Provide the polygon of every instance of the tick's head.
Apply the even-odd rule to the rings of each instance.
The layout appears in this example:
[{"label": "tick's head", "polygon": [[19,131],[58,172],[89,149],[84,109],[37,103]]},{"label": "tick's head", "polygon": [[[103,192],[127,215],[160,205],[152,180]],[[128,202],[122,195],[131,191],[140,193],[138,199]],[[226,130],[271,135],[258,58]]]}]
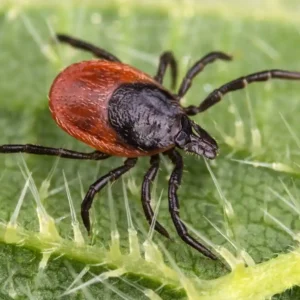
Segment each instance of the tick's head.
[{"label": "tick's head", "polygon": [[187,152],[193,153],[210,159],[214,159],[217,154],[218,146],[215,140],[202,128],[191,120],[185,115],[183,115],[181,121],[182,128],[178,133],[175,138],[175,142],[176,146],[182,149]]}]

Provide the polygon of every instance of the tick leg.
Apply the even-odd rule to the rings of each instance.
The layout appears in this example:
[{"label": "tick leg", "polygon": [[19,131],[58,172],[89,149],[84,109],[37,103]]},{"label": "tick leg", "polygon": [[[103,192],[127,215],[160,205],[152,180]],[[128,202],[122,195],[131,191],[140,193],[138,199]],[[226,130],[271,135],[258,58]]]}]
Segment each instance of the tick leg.
[{"label": "tick leg", "polygon": [[185,112],[189,115],[195,115],[200,112],[202,112],[206,110],[217,103],[222,100],[223,96],[228,93],[233,91],[245,88],[249,84],[253,82],[266,81],[270,79],[275,79],[296,80],[300,80],[300,72],[293,72],[282,70],[267,70],[248,75],[234,80],[230,82],[225,84],[208,95],[204,100],[199,106],[190,106],[185,108]]},{"label": "tick leg", "polygon": [[177,74],[178,72],[177,63],[172,52],[168,51],[161,53],[157,74],[153,78],[161,84],[163,83],[163,80],[167,67],[170,66],[171,74],[171,88],[174,89],[175,89],[177,81]]},{"label": "tick leg", "polygon": [[[151,184],[155,178],[157,174],[159,167],[159,155],[155,155],[151,157],[150,164],[151,165],[144,177],[144,180],[142,186],[142,204],[145,215],[148,222],[151,226],[153,219],[154,214],[151,205],[151,194],[150,190]],[[170,238],[170,237],[167,231],[160,223],[156,221],[155,224],[155,230],[164,236],[168,238]]]},{"label": "tick leg", "polygon": [[121,62],[118,58],[109,52],[103,49],[93,45],[87,42],[72,37],[67,35],[61,34],[56,34],[56,36],[57,40],[63,43],[66,43],[70,45],[75,48],[76,48],[90,52],[96,56],[96,57],[110,61]]},{"label": "tick leg", "polygon": [[166,153],[169,157],[175,166],[170,178],[169,183],[168,197],[169,201],[169,209],[173,222],[178,233],[182,240],[186,243],[200,252],[204,255],[212,259],[217,259],[217,257],[207,248],[192,237],[189,234],[186,227],[181,220],[179,214],[179,208],[180,208],[178,199],[177,194],[177,190],[180,185],[182,176],[183,168],[183,161],[181,155],[177,151],[173,149]]},{"label": "tick leg", "polygon": [[58,148],[46,147],[38,145],[26,144],[21,145],[19,144],[9,144],[5,145],[0,145],[0,153],[27,153],[41,155],[58,156],[64,158],[74,159],[91,160],[101,160],[110,157],[110,155],[97,151],[89,153],[84,153],[70,150],[62,148]]},{"label": "tick leg", "polygon": [[118,179],[122,175],[131,169],[136,164],[137,160],[137,158],[129,158],[125,160],[124,165],[115,169],[111,171],[107,174],[103,176],[90,186],[88,191],[81,205],[81,214],[84,225],[86,228],[89,233],[90,231],[90,224],[89,211],[91,207],[95,194],[99,192],[109,181],[114,181]]},{"label": "tick leg", "polygon": [[228,61],[233,60],[231,56],[225,53],[216,51],[218,52],[213,52],[209,53],[196,62],[188,71],[183,80],[180,86],[178,93],[178,98],[180,99],[184,96],[191,86],[192,84],[192,80],[203,70],[206,65],[211,63],[218,59],[220,60],[224,60]]}]

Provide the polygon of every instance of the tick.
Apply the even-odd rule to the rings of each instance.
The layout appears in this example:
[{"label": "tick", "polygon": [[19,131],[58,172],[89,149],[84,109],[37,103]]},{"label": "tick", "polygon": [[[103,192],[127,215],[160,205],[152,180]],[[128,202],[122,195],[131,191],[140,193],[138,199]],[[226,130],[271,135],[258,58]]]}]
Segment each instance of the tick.
[{"label": "tick", "polygon": [[[183,168],[183,159],[177,148],[212,160],[217,156],[218,147],[217,142],[201,127],[188,117],[205,111],[221,100],[226,93],[241,89],[253,82],[266,81],[272,78],[292,80],[300,80],[300,73],[274,69],[254,73],[228,82],[212,92],[197,106],[182,107],[180,101],[190,88],[193,80],[204,68],[208,64],[218,60],[232,60],[231,56],[222,52],[212,52],[195,62],[185,75],[176,94],[172,93],[162,85],[163,80],[167,67],[171,69],[172,88],[176,88],[177,72],[177,64],[172,52],[167,51],[161,55],[157,72],[153,77],[133,67],[123,63],[115,56],[105,50],[83,41],[66,35],[58,34],[57,40],[83,50],[90,52],[100,59],[80,62],[72,64],[62,71],[55,79],[51,87],[49,95],[49,106],[53,118],[62,129],[72,136],[95,149],[92,153],[85,153],[59,148],[55,148],[29,144],[22,145],[16,144],[0,145],[0,153],[12,153],[21,152],[42,155],[49,155],[72,159],[91,160],[103,160],[113,156],[126,157],[124,164],[103,176],[91,185],[82,202],[81,209],[81,215],[85,227],[90,233],[90,224],[89,213],[95,195],[110,181],[116,180],[136,165],[138,157],[150,156],[150,167],[144,177],[141,195],[143,209],[147,220],[151,224],[154,215],[151,205],[151,184],[158,172],[160,161],[160,154],[166,155],[174,165],[169,181],[168,191],[169,211],[177,232],[183,241],[209,258],[216,259],[215,255],[206,247],[189,234],[179,215],[179,200],[177,196],[177,190],[181,183]],[[168,232],[157,220],[154,229],[164,236],[170,238]]]}]

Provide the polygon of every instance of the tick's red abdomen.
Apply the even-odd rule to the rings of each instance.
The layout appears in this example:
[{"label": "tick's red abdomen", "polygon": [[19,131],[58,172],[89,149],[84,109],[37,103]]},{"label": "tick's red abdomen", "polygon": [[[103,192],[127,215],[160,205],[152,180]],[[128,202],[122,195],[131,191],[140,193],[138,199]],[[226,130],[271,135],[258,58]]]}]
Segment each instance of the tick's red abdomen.
[{"label": "tick's red abdomen", "polygon": [[112,94],[121,84],[138,82],[159,85],[150,76],[128,65],[116,62],[112,62],[101,60],[91,60],[74,64],[68,67],[57,76],[52,85],[49,95],[49,106],[53,117],[57,124],[70,135],[96,149],[102,152],[115,156],[132,157],[145,156],[161,152],[162,149],[153,150],[149,152],[133,147],[120,138],[116,132],[110,125],[108,119],[108,104]]}]

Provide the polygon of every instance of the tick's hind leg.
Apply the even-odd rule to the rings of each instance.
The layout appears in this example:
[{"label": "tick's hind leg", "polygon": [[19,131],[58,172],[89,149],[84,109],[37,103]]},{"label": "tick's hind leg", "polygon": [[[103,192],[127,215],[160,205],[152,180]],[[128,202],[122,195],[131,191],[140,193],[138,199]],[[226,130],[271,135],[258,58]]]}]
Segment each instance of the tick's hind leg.
[{"label": "tick's hind leg", "polygon": [[177,63],[172,52],[168,51],[161,53],[157,74],[153,78],[161,84],[164,82],[163,81],[167,67],[170,66],[171,74],[171,89],[175,89],[177,81],[178,72]]},{"label": "tick's hind leg", "polygon": [[[150,225],[153,221],[154,214],[151,205],[151,190],[150,192],[151,185],[157,174],[159,167],[159,155],[154,155],[153,157],[152,155],[150,162],[151,166],[147,172],[144,177],[144,180],[142,186],[142,204],[145,215],[147,220]],[[170,237],[167,231],[159,222],[155,221],[155,230],[164,236],[168,238],[170,238]]]},{"label": "tick's hind leg", "polygon": [[181,155],[177,151],[173,149],[166,153],[169,157],[175,166],[170,178],[169,183],[168,197],[169,199],[169,209],[173,222],[178,233],[182,240],[186,243],[200,252],[204,255],[212,259],[217,259],[215,255],[207,248],[192,237],[189,234],[186,227],[181,220],[179,214],[179,203],[177,195],[177,190],[180,185],[182,176],[183,168],[183,163]]},{"label": "tick's hind leg", "polygon": [[40,155],[56,156],[64,158],[74,159],[91,160],[102,160],[110,157],[110,155],[97,151],[92,152],[88,153],[79,152],[62,148],[55,148],[42,146],[38,145],[28,144],[9,144],[5,145],[0,145],[0,153],[24,153]]},{"label": "tick's hind leg", "polygon": [[111,171],[107,174],[103,176],[99,179],[93,184],[90,187],[82,203],[81,208],[81,214],[84,225],[89,233],[90,231],[90,224],[89,211],[91,207],[95,194],[99,192],[109,181],[114,181],[116,180],[133,167],[134,167],[137,161],[137,158],[129,158],[125,160],[124,165],[115,169]]},{"label": "tick's hind leg", "polygon": [[208,109],[223,99],[223,96],[228,93],[233,91],[245,88],[249,84],[253,82],[257,82],[266,81],[270,79],[296,80],[300,80],[300,72],[292,72],[284,70],[268,70],[264,71],[258,72],[230,81],[219,88],[215,90],[206,97],[199,106],[190,106],[184,109],[187,115],[195,115]]},{"label": "tick's hind leg", "polygon": [[93,45],[87,42],[72,37],[67,35],[61,34],[57,34],[56,37],[58,41],[68,44],[75,48],[76,48],[90,52],[99,58],[104,59],[109,61],[120,62],[120,60],[115,56],[109,52],[103,49]]}]

